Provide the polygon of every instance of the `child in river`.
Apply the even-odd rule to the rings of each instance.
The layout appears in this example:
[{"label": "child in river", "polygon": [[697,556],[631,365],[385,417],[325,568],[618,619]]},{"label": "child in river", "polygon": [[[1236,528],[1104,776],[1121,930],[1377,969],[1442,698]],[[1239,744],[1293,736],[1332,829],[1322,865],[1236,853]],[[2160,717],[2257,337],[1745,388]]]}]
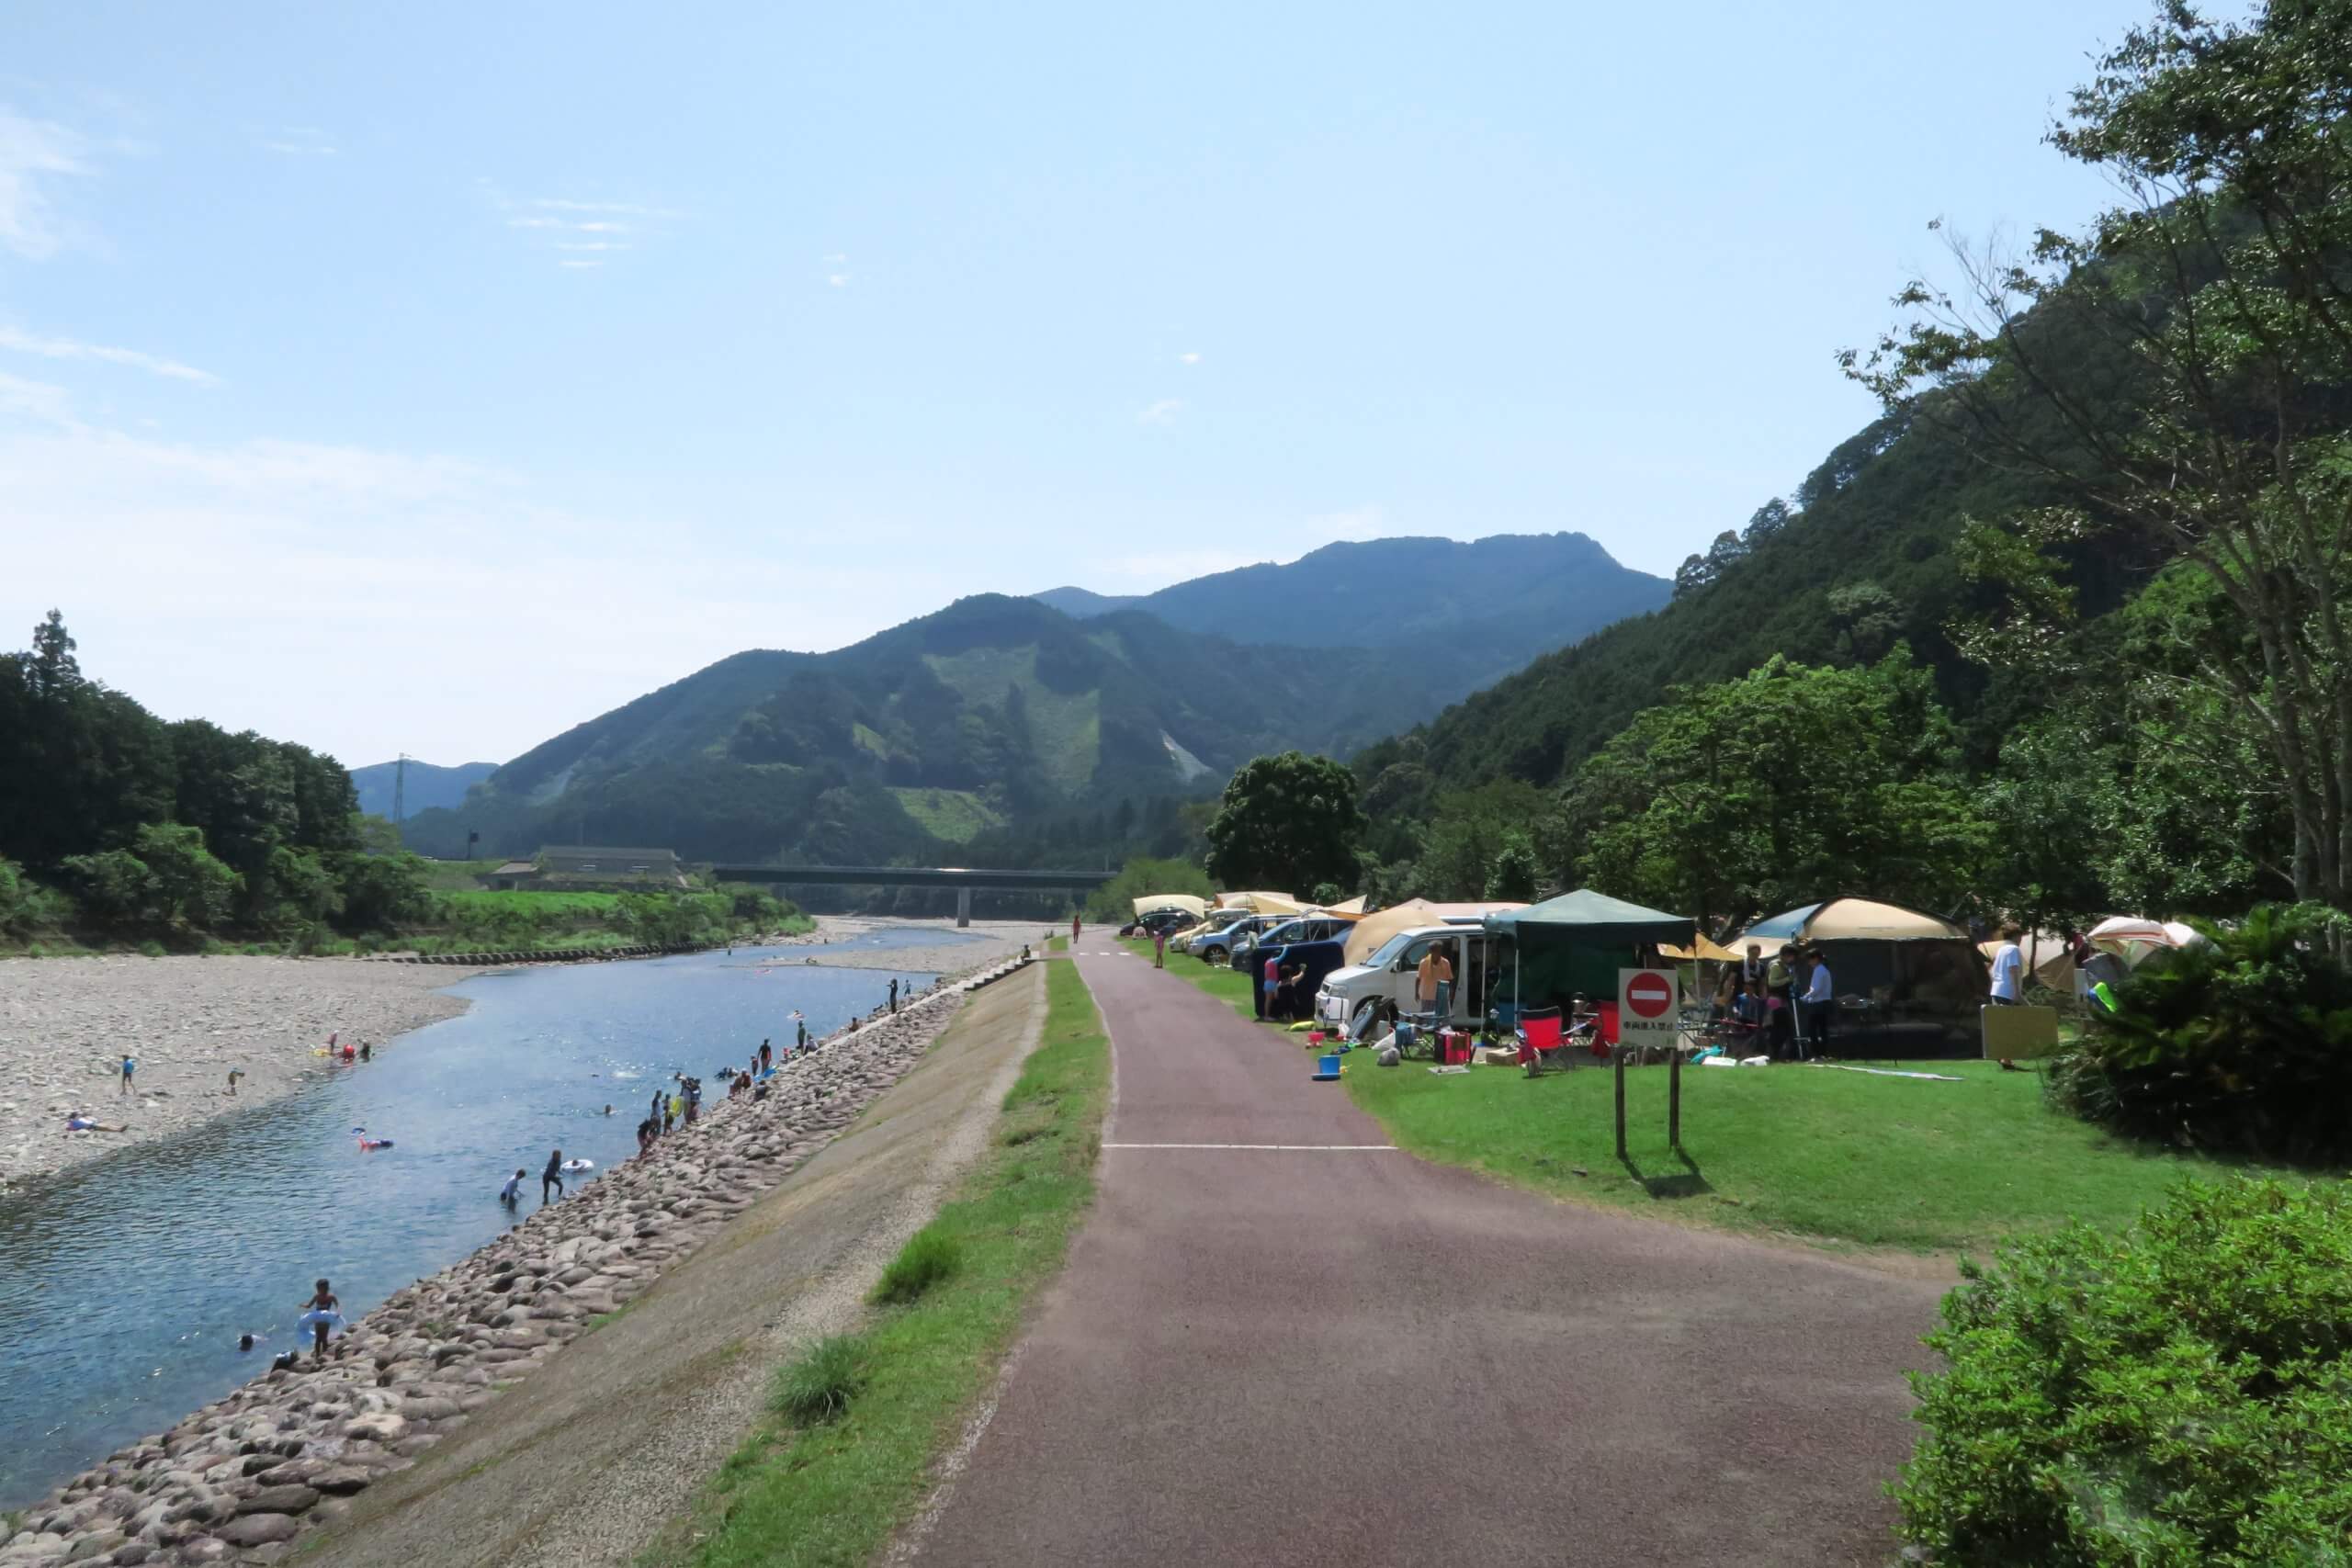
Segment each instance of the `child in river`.
[{"label": "child in river", "polygon": [[297,1323],[311,1329],[314,1337],[314,1359],[323,1362],[331,1326],[340,1321],[339,1300],[333,1292],[328,1279],[321,1278],[315,1281],[313,1297],[306,1304],[308,1309]]},{"label": "child in river", "polygon": [[526,1168],[518,1168],[502,1188],[499,1196],[500,1201],[511,1209],[518,1205],[521,1188],[526,1174]]}]

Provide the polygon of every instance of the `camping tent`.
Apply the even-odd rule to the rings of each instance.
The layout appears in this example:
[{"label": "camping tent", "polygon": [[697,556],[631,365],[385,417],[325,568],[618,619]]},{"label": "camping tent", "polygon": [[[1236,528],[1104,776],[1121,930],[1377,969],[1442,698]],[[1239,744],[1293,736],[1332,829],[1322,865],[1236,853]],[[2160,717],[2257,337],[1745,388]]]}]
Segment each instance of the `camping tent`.
[{"label": "camping tent", "polygon": [[1217,900],[1221,907],[1245,908],[1252,914],[1295,915],[1304,913],[1308,906],[1288,895],[1261,891],[1225,892]]},{"label": "camping tent", "polygon": [[1479,903],[1435,903],[1417,898],[1383,909],[1356,921],[1346,938],[1345,960],[1349,965],[1360,964],[1397,931],[1454,921],[1473,921],[1491,912],[1524,908],[1524,904],[1504,901]]},{"label": "camping tent", "polygon": [[[2067,944],[2060,935],[2045,931],[2030,931],[2018,938],[2027,982],[2064,996],[2072,995],[2075,988],[2075,966]],[[1989,964],[2006,943],[1997,938],[1976,944]]]},{"label": "camping tent", "polygon": [[2087,936],[2094,946],[2120,956],[2128,965],[2135,968],[2154,953],[2195,944],[2205,940],[2192,928],[2178,922],[2161,922],[2135,917],[2114,917],[2094,927]]},{"label": "camping tent", "polygon": [[1880,1054],[1921,1056],[1976,1055],[1981,1048],[1977,1014],[1988,991],[1984,962],[1963,928],[1929,914],[1888,902],[1839,896],[1758,921],[1729,945],[1743,953],[1753,942],[1770,955],[1796,941],[1823,951],[1839,1002],[1830,1049],[1841,1053],[1859,1044]]},{"label": "camping tent", "polygon": [[1156,894],[1138,897],[1133,900],[1134,912],[1138,919],[1156,910],[1178,908],[1197,918],[1205,915],[1209,907],[1207,901],[1195,896],[1177,894]]},{"label": "camping tent", "polygon": [[1578,995],[1614,1001],[1621,968],[1635,966],[1640,948],[1670,943],[1688,945],[1696,938],[1690,919],[1648,908],[1587,889],[1580,889],[1532,906],[1487,915],[1482,923],[1490,937],[1512,941],[1516,956],[1515,993],[1521,1007],[1541,1006]]}]

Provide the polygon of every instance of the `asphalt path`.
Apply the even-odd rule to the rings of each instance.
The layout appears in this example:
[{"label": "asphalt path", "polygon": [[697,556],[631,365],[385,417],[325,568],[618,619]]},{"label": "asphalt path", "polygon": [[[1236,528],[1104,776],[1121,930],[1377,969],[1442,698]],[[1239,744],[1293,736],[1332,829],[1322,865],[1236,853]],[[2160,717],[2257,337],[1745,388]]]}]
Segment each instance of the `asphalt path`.
[{"label": "asphalt path", "polygon": [[1816,1254],[1559,1203],[1396,1152],[1339,1085],[1311,1083],[1300,1044],[1125,953],[1090,951],[1078,958],[1114,1037],[1114,1090],[1096,1207],[912,1554],[938,1564],[1634,1564],[1883,1563],[1894,1554],[1883,1486],[1914,1440],[1903,1370],[1919,1365],[1939,1289]]}]

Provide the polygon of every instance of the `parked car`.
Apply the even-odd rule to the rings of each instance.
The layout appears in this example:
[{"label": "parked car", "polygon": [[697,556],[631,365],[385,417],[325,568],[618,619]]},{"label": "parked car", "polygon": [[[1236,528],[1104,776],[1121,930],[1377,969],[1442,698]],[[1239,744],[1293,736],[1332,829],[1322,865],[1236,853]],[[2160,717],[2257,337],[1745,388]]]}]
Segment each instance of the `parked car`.
[{"label": "parked car", "polygon": [[1243,937],[1254,938],[1258,933],[1283,920],[1286,917],[1269,915],[1245,915],[1217,931],[1196,936],[1187,948],[1193,955],[1211,964],[1224,964],[1229,958],[1235,940]]},{"label": "parked car", "polygon": [[1187,910],[1170,908],[1151,910],[1121,929],[1119,934],[1124,937],[1141,935],[1148,938],[1157,931],[1165,931],[1172,938],[1182,931],[1199,923],[1199,918]]},{"label": "parked car", "polygon": [[1433,950],[1443,950],[1453,967],[1454,981],[1447,1024],[1474,1028],[1485,1021],[1489,1006],[1489,988],[1499,983],[1507,1002],[1514,948],[1509,938],[1491,938],[1476,923],[1414,928],[1395,933],[1362,964],[1336,970],[1324,979],[1316,998],[1316,1017],[1337,1027],[1351,1041],[1367,1043],[1390,1032],[1398,1015],[1418,1012],[1418,970],[1421,960]]},{"label": "parked car", "polygon": [[1338,917],[1318,915],[1289,918],[1261,933],[1237,934],[1231,943],[1231,960],[1236,967],[1244,967],[1246,959],[1261,948],[1344,938],[1351,923]]}]

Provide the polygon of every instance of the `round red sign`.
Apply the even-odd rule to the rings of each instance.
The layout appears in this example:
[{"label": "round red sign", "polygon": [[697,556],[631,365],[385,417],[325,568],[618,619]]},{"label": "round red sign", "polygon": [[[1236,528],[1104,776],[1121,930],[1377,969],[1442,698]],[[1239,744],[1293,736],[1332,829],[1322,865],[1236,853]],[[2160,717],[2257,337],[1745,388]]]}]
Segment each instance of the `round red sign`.
[{"label": "round red sign", "polygon": [[1626,1003],[1633,1012],[1642,1019],[1656,1019],[1665,1014],[1672,1004],[1672,988],[1666,976],[1654,973],[1645,973],[1631,979],[1626,986]]}]

